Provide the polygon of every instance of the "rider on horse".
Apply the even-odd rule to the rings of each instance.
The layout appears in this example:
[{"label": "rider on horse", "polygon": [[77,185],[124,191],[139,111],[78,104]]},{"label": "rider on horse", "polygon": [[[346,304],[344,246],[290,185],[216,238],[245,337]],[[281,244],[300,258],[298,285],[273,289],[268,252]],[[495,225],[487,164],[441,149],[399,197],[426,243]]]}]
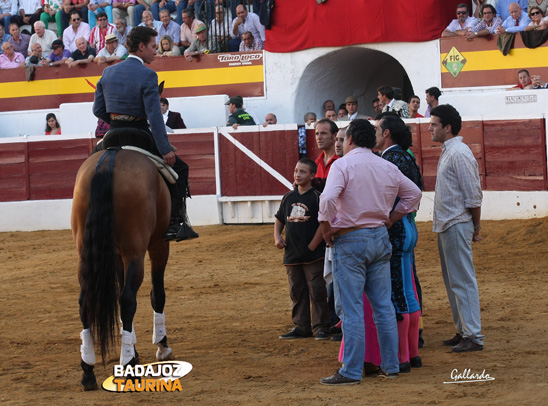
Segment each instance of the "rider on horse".
[{"label": "rider on horse", "polygon": [[169,227],[164,237],[167,241],[198,237],[187,223],[185,201],[186,197],[190,196],[188,186],[188,165],[175,155],[169,142],[161,111],[160,96],[158,89],[158,76],[153,70],[145,66],[144,63],[150,64],[156,53],[156,31],[150,28],[138,26],[134,28],[128,36],[127,41],[129,56],[125,61],[106,68],[97,85],[93,110],[94,115],[110,124],[110,129],[125,129],[124,135],[131,131],[129,139],[121,137],[109,145],[108,138],[108,132],[99,150],[110,146],[133,145],[131,138],[137,139],[139,131],[146,137],[153,140],[148,148],[150,152],[162,158],[166,164],[171,166],[178,175],[178,179],[175,185],[168,185],[171,195],[171,218]]}]

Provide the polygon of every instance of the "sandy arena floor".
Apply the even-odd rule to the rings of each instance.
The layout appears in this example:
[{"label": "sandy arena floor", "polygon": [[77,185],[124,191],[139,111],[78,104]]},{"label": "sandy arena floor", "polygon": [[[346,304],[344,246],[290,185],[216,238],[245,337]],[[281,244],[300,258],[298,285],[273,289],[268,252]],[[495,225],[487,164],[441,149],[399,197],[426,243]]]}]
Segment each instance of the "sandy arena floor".
[{"label": "sandy arena floor", "polygon": [[[479,284],[485,344],[484,352],[452,355],[440,342],[455,335],[440,269],[437,247],[430,223],[419,223],[419,243],[416,252],[418,270],[423,289],[426,346],[421,351],[424,366],[389,382],[369,377],[359,385],[333,388],[318,384],[321,377],[331,375],[338,365],[339,342],[310,340],[280,341],[277,336],[291,328],[290,303],[286,274],[281,262],[282,254],[273,244],[272,226],[215,226],[198,228],[201,238],[173,245],[166,275],[167,299],[166,310],[168,337],[177,359],[191,363],[195,369],[181,380],[183,392],[116,394],[101,390],[83,393],[80,388],[80,323],[78,313],[77,257],[70,231],[48,231],[28,233],[0,233],[0,309],[0,403],[10,405],[119,405],[160,404],[195,405],[358,405],[367,404],[544,405],[548,396],[548,305],[547,284],[548,244],[548,218],[523,221],[483,222],[483,241],[474,245],[475,260]],[[148,272],[138,297],[139,304],[135,320],[141,363],[154,362],[155,346],[151,345],[152,311],[149,302],[150,278]],[[488,374],[496,379],[491,382],[447,384],[454,369]],[[117,358],[118,346],[105,369],[98,364],[96,371],[99,384],[108,377]]]}]

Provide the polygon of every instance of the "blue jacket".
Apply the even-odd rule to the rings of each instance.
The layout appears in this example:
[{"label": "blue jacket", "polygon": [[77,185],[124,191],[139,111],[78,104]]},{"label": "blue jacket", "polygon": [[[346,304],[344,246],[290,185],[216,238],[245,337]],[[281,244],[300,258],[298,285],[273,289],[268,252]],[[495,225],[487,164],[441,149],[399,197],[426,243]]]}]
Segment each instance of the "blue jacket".
[{"label": "blue jacket", "polygon": [[110,113],[125,114],[137,117],[148,119],[157,148],[162,155],[169,153],[171,149],[167,136],[160,105],[160,97],[158,87],[158,76],[153,70],[145,66],[137,58],[129,57],[124,61],[106,68],[97,85],[93,110],[94,115],[110,124]]}]

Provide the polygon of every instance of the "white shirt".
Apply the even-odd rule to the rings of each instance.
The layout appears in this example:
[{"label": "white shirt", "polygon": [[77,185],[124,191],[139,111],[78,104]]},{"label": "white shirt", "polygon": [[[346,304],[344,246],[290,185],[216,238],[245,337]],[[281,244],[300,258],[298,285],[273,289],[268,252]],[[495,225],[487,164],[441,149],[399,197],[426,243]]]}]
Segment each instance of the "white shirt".
[{"label": "white shirt", "polygon": [[251,32],[254,38],[260,38],[265,43],[265,28],[260,22],[259,16],[251,12],[248,12],[246,19],[243,23],[238,26],[238,34],[237,36],[233,34],[235,23],[238,17],[234,19],[231,26],[230,33],[231,38],[241,38],[242,34],[247,31]]},{"label": "white shirt", "polygon": [[118,46],[111,55],[105,46],[104,48],[103,48],[98,52],[97,57],[103,57],[107,58],[115,56],[117,56],[121,58],[128,53],[126,48],[122,45],[118,45]]},{"label": "white shirt", "polygon": [[36,33],[32,35],[29,42],[28,53],[30,54],[32,51],[31,45],[35,43],[39,43],[41,45],[43,54],[48,55],[52,51],[51,47],[53,42],[57,39],[57,35],[52,31],[46,29],[44,33],[43,37],[39,37]]},{"label": "white shirt", "polygon": [[463,28],[461,25],[458,19],[451,20],[453,21],[447,26],[446,30],[451,32],[453,33],[456,31],[465,30],[469,28],[472,29],[477,25],[479,21],[474,17],[469,16],[466,20]]},{"label": "white shirt", "polygon": [[63,41],[65,49],[69,49],[72,54],[77,48],[75,40],[82,37],[87,41],[89,38],[91,30],[89,24],[81,22],[79,27],[77,31],[75,32],[72,25],[66,28],[63,32]]},{"label": "white shirt", "polygon": [[39,0],[19,0],[19,10],[24,10],[25,15],[30,15],[35,13],[41,6],[41,1]]}]

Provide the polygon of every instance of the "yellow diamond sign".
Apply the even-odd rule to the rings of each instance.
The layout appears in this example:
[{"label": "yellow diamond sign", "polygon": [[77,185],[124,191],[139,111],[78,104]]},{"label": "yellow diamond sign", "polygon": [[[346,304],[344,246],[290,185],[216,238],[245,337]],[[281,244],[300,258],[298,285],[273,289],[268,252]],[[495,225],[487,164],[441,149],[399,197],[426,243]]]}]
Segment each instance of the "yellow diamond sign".
[{"label": "yellow diamond sign", "polygon": [[445,58],[442,62],[442,64],[447,70],[447,71],[453,75],[453,77],[457,77],[460,72],[464,66],[466,62],[466,60],[462,54],[453,46]]}]

